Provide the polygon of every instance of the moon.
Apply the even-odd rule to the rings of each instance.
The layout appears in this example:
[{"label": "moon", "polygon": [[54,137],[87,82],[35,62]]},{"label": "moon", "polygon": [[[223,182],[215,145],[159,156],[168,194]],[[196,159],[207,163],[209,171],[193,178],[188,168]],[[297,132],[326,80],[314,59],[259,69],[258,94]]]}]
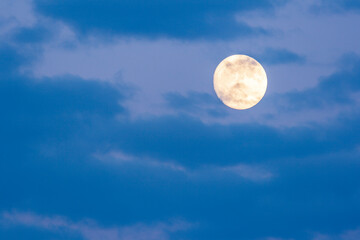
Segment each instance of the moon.
[{"label": "moon", "polygon": [[249,56],[243,55],[233,55],[224,59],[217,67],[214,73],[214,89],[219,99],[227,106],[231,108],[241,110],[248,109],[256,105],[264,96],[267,88],[267,77],[264,69],[259,62]]}]

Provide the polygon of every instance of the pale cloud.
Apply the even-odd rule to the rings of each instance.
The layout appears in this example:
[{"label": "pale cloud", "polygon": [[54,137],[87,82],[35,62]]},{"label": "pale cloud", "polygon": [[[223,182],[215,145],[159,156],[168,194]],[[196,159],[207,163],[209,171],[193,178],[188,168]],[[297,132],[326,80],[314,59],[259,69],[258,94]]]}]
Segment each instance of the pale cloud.
[{"label": "pale cloud", "polygon": [[148,157],[144,156],[137,156],[125,153],[121,151],[114,151],[104,154],[94,154],[94,157],[104,163],[118,165],[130,164],[139,165],[152,168],[162,168],[168,170],[180,172],[184,172],[184,173],[188,172],[188,169],[181,165],[171,161],[160,161],[153,158]]},{"label": "pale cloud", "polygon": [[16,211],[12,212],[3,212],[1,219],[1,223],[9,227],[14,226],[19,226],[42,229],[47,231],[80,235],[85,240],[163,240],[169,240],[172,234],[180,231],[184,231],[193,227],[193,224],[180,220],[174,220],[167,222],[159,222],[152,224],[145,224],[141,223],[129,226],[119,226],[103,227],[97,224],[95,221],[87,219],[79,222],[73,222],[62,216],[44,216],[29,212],[19,212]]},{"label": "pale cloud", "polygon": [[333,238],[329,238],[331,237],[323,234],[316,234],[314,238],[312,239],[315,240],[330,240]]},{"label": "pale cloud", "polygon": [[[95,35],[86,39],[79,39],[71,27],[58,21],[36,16],[45,25],[52,29],[57,36],[42,44],[42,54],[25,70],[37,77],[50,77],[69,74],[88,79],[95,79],[103,81],[126,82],[137,88],[137,93],[125,104],[133,118],[182,113],[178,108],[169,109],[163,96],[172,91],[184,95],[191,91],[207,94],[217,100],[213,88],[213,73],[218,63],[227,56],[240,53],[260,56],[267,49],[282,49],[300,54],[308,60],[303,64],[264,65],[269,81],[268,88],[263,100],[250,111],[235,111],[219,104],[215,107],[225,114],[221,118],[199,113],[192,114],[205,123],[218,123],[223,124],[253,122],[279,127],[305,125],[309,123],[321,123],[336,118],[344,109],[334,108],[330,109],[283,114],[277,113],[281,107],[273,104],[273,95],[303,90],[316,86],[320,78],[336,71],[338,59],[346,52],[360,53],[359,43],[360,35],[352,23],[360,21],[360,15],[353,13],[342,15],[315,15],[309,9],[315,2],[310,0],[302,1],[294,0],[281,7],[275,9],[274,16],[270,17],[256,11],[238,14],[238,20],[252,25],[275,30],[275,34],[260,36],[250,40],[241,38],[237,39],[218,41],[182,41],[170,39],[149,40],[133,38],[115,38],[107,42],[100,36]],[[33,15],[31,1],[20,0],[25,3],[23,10],[28,14],[19,14],[14,1],[6,0],[0,3],[12,10],[3,16],[13,16],[18,22],[35,24],[36,19]],[[261,57],[257,61],[263,64]],[[21,16],[29,16],[22,20]]]},{"label": "pale cloud", "polygon": [[28,27],[33,26],[36,22],[36,17],[33,10],[32,1],[30,0],[19,0],[15,1],[11,0],[3,0],[1,1],[0,2],[0,21],[8,21],[13,23],[17,25],[17,26]]},{"label": "pale cloud", "polygon": [[245,179],[251,180],[254,181],[264,181],[272,179],[274,177],[273,173],[266,169],[258,166],[253,166],[242,164],[238,164],[238,165],[222,168],[223,171],[235,174]]},{"label": "pale cloud", "polygon": [[106,164],[117,166],[135,165],[138,167],[146,167],[155,170],[171,171],[180,173],[192,180],[206,179],[210,176],[214,179],[218,179],[220,180],[226,176],[232,175],[234,177],[255,182],[262,182],[271,180],[274,176],[273,172],[262,166],[246,164],[240,164],[223,167],[221,166],[203,166],[196,168],[189,168],[173,161],[169,160],[160,160],[144,156],[136,156],[118,150],[103,154],[93,154],[94,158]]},{"label": "pale cloud", "polygon": [[31,27],[35,25],[37,21],[37,17],[35,15],[32,6],[32,0],[19,0],[15,1],[11,0],[0,0],[0,33],[1,41],[8,40],[9,34],[15,29],[21,27]]},{"label": "pale cloud", "polygon": [[360,238],[360,228],[356,228],[358,229],[346,231],[340,235],[341,240],[359,240]]},{"label": "pale cloud", "polygon": [[315,235],[313,238],[313,240],[359,240],[360,238],[360,228],[356,228],[358,229],[351,230],[347,230],[339,234],[334,235],[319,233],[315,234]]},{"label": "pale cloud", "polygon": [[170,92],[185,94],[192,91],[208,94],[216,99],[213,88],[212,77],[217,64],[226,56],[237,53],[256,55],[269,48],[282,49],[298,53],[309,61],[303,64],[264,66],[269,80],[267,92],[263,100],[250,111],[233,111],[219,104],[217,108],[226,113],[224,117],[216,117],[195,115],[204,122],[225,124],[232,123],[255,122],[278,127],[304,125],[308,123],[323,123],[342,114],[338,108],[285,114],[278,114],[279,106],[272,104],[272,96],[297,90],[301,91],[315,86],[321,76],[327,76],[336,70],[339,57],[348,52],[360,53],[358,45],[360,35],[356,28],[352,27],[354,22],[359,22],[360,15],[355,13],[340,15],[330,15],[324,14],[317,16],[309,10],[315,1],[308,0],[304,1],[294,0],[283,6],[275,9],[274,15],[270,17],[256,11],[249,13],[240,13],[237,20],[246,22],[250,25],[275,30],[275,34],[260,36],[250,40],[241,38],[221,41],[183,41],[166,39],[150,40],[131,38],[120,38],[107,41],[96,35],[81,41],[70,26],[55,20],[50,20],[34,13],[31,0],[23,0],[17,1],[5,0],[0,2],[0,32],[6,33],[17,27],[30,27],[40,23],[52,30],[56,36],[42,45],[42,54],[29,66],[24,71],[40,78],[70,74],[89,79],[97,79],[103,81],[123,81],[136,86],[139,90],[126,105],[134,118],[152,115],[178,114],[180,110],[167,108],[163,96]]}]

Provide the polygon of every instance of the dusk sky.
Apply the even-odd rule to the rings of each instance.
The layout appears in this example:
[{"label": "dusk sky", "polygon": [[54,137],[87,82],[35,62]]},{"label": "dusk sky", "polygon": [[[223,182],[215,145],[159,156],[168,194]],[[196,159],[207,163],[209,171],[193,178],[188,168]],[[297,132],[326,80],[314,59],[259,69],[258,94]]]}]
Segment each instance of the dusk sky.
[{"label": "dusk sky", "polygon": [[[360,0],[19,0],[0,0],[0,171],[0,240],[360,240]],[[258,104],[248,110],[234,110],[224,105],[214,92],[213,77],[216,66],[225,58],[234,54],[244,54],[255,58],[265,69],[268,81],[267,93]]]}]

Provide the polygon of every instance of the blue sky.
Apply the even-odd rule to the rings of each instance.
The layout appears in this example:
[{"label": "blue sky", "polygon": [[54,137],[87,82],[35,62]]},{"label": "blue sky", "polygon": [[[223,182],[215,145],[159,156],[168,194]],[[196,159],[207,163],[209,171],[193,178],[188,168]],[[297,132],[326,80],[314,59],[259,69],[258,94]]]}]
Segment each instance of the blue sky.
[{"label": "blue sky", "polygon": [[[2,112],[0,121],[0,239],[73,240],[360,240],[360,34],[360,6],[359,1],[325,0],[194,1],[94,0],[53,1],[47,0],[1,0],[0,5],[0,105]],[[264,67],[268,76],[268,91],[261,102],[250,110],[240,111],[229,109],[218,100],[212,86],[212,76],[216,66],[224,58],[233,54],[245,54],[255,57]]]}]

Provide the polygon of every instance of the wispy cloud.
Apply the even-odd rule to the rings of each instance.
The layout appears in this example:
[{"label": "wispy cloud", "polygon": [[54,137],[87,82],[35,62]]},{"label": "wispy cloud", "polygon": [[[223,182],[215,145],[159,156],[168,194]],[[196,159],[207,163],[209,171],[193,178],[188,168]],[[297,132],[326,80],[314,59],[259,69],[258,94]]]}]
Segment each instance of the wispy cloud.
[{"label": "wispy cloud", "polygon": [[360,10],[360,2],[355,0],[336,0],[328,1],[322,0],[320,1],[315,3],[311,8],[315,13],[330,13],[328,12],[336,13],[357,12]]},{"label": "wispy cloud", "polygon": [[142,156],[137,156],[126,153],[122,151],[113,151],[106,154],[94,154],[94,157],[104,163],[115,165],[135,165],[138,167],[147,167],[155,169],[161,169],[165,171],[172,171],[179,172],[191,178],[205,178],[208,176],[217,177],[221,179],[222,177],[232,175],[236,177],[248,180],[255,182],[259,182],[271,180],[274,176],[272,172],[264,167],[254,165],[246,164],[240,164],[227,166],[225,167],[213,165],[209,166],[204,165],[196,168],[189,168],[173,161],[167,161],[163,159],[159,160],[153,158]]},{"label": "wispy cloud", "polygon": [[264,63],[269,65],[288,64],[302,64],[306,62],[306,60],[305,56],[300,55],[287,49],[279,48],[267,48],[258,56],[260,61]]},{"label": "wispy cloud", "polygon": [[[339,234],[331,234],[315,233],[312,237],[308,238],[314,240],[359,240],[360,238],[360,228],[356,228],[358,229],[350,230],[346,230]],[[295,238],[291,238],[273,237],[268,237],[260,240],[295,240]]]},{"label": "wispy cloud", "polygon": [[[252,28],[243,23],[238,23],[235,18],[236,12],[242,12],[258,10],[263,11],[265,10],[270,11],[275,7],[283,4],[284,1],[280,1],[260,0],[256,2],[242,1],[230,1],[225,4],[218,0],[214,1],[158,1],[154,4],[147,1],[100,1],[84,1],[80,0],[72,1],[56,1],[36,0],[35,7],[40,14],[56,19],[60,20],[74,27],[80,34],[99,33],[102,35],[115,35],[130,36],[150,38],[165,37],[181,39],[224,39],[233,38],[239,36],[244,36],[268,33],[264,29]],[[93,15],[97,17],[88,18]]]},{"label": "wispy cloud", "polygon": [[360,228],[356,228],[358,229],[351,230],[347,230],[343,232],[340,234],[335,235],[321,234],[316,234],[313,240],[356,240],[360,239]]},{"label": "wispy cloud", "polygon": [[253,181],[264,181],[272,179],[274,177],[273,173],[266,169],[261,167],[248,165],[242,164],[238,164],[238,165],[222,168],[223,171],[228,173],[232,173],[237,175],[245,179],[247,179]]},{"label": "wispy cloud", "polygon": [[8,226],[21,226],[25,227],[36,228],[53,232],[73,234],[77,234],[86,240],[141,240],[165,240],[170,239],[171,234],[174,233],[187,230],[193,226],[193,224],[180,220],[175,220],[165,223],[164,221],[149,225],[141,223],[129,226],[119,226],[103,227],[97,224],[95,221],[87,219],[79,222],[73,222],[62,216],[44,216],[29,212],[19,212],[15,211],[13,212],[4,212],[1,217],[1,223]]},{"label": "wispy cloud", "polygon": [[171,109],[178,113],[186,113],[192,115],[203,115],[218,118],[224,117],[228,115],[228,112],[225,111],[224,108],[220,108],[221,104],[220,100],[218,100],[215,96],[208,93],[191,91],[185,94],[181,94],[177,92],[169,92],[163,95],[167,106]]},{"label": "wispy cloud", "polygon": [[128,164],[140,165],[150,167],[158,168],[162,168],[174,171],[187,172],[188,170],[183,166],[174,162],[168,161],[160,161],[153,158],[147,157],[137,156],[125,153],[121,151],[113,151],[106,154],[94,154],[94,157],[99,160],[105,163],[113,164],[117,165]]}]

